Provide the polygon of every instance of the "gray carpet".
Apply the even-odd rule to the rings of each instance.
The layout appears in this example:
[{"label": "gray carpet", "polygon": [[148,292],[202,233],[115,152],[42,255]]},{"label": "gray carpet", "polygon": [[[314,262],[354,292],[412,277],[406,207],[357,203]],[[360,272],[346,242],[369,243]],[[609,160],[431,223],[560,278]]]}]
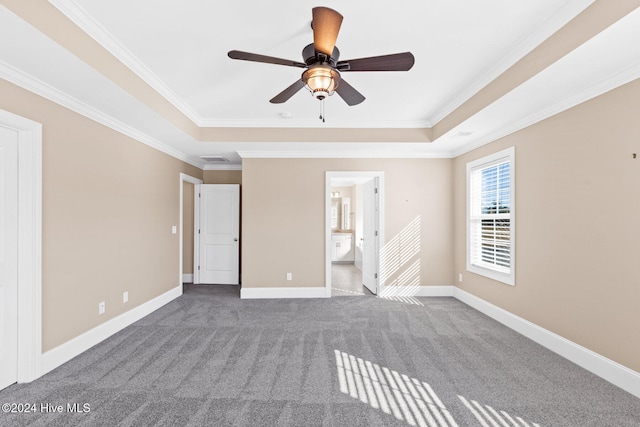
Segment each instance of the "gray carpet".
[{"label": "gray carpet", "polygon": [[[640,426],[640,400],[554,354],[452,298],[413,298],[409,300],[387,300],[371,296],[300,300],[240,300],[238,287],[187,285],[184,295],[33,383],[14,385],[0,392],[0,402],[36,403],[37,413],[0,414],[1,426],[37,425],[42,426],[84,425],[95,426],[400,426],[452,427],[459,426],[598,426]],[[64,405],[64,413],[41,413],[40,404]],[[89,412],[67,413],[67,403],[88,404]]]}]

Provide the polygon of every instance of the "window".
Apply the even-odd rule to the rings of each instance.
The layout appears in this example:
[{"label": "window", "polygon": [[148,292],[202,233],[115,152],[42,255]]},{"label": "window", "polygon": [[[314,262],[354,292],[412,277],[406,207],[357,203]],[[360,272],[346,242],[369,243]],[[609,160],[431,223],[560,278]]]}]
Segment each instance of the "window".
[{"label": "window", "polygon": [[467,164],[467,270],[511,285],[515,285],[514,262],[515,235],[514,194],[514,147]]}]

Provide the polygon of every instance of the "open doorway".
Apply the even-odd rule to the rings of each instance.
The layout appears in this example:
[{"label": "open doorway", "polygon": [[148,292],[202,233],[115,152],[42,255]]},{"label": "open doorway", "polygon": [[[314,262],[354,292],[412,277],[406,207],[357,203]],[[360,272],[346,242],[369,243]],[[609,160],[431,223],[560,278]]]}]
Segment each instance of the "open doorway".
[{"label": "open doorway", "polygon": [[380,291],[378,282],[379,250],[382,244],[383,210],[383,172],[355,171],[326,172],[326,296],[342,296],[375,295]]},{"label": "open doorway", "polygon": [[200,184],[204,181],[183,173],[180,173],[180,234],[179,238],[180,244],[180,270],[179,283],[193,283],[194,279],[194,225],[197,220],[197,214],[194,208],[195,204],[195,186]]}]

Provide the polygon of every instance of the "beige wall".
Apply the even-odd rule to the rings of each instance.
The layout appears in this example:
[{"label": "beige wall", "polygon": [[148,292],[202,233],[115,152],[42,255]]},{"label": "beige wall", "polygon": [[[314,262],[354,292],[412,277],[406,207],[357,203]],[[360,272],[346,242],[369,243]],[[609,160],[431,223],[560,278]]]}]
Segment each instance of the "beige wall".
[{"label": "beige wall", "polygon": [[242,184],[242,170],[205,170],[203,174],[203,184]]},{"label": "beige wall", "polygon": [[[640,336],[637,331],[640,319],[640,159],[633,159],[632,153],[640,153],[640,120],[640,79],[454,160],[455,272],[465,274],[461,288],[568,339],[635,370],[640,372]],[[465,271],[465,166],[467,162],[510,146],[515,146],[516,210],[516,287],[508,286]]]},{"label": "beige wall", "polygon": [[[325,286],[325,171],[384,171],[385,187],[385,241],[389,242],[418,217],[420,221],[420,250],[412,261],[419,259],[421,285],[451,285],[453,276],[452,261],[452,159],[244,159],[243,164],[242,220],[243,232],[242,261],[243,265],[243,287],[276,287],[280,286],[311,287]],[[287,271],[293,273],[293,281],[285,281]]]},{"label": "beige wall", "polygon": [[[196,177],[202,177],[202,171],[0,79],[0,108],[41,123],[43,130],[43,351],[49,350],[114,317],[179,285],[179,249],[178,234],[171,234],[171,227],[179,223],[179,174],[183,172]],[[106,301],[106,314],[98,315],[99,301]],[[129,291],[129,302],[124,304],[121,297],[124,291]]]}]

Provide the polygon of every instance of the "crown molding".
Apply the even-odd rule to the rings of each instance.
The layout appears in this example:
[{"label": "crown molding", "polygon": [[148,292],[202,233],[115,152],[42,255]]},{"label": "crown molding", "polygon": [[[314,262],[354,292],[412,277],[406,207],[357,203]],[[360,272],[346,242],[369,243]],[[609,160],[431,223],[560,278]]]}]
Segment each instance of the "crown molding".
[{"label": "crown molding", "polygon": [[242,164],[234,164],[212,165],[208,165],[206,163],[202,169],[206,171],[207,170],[229,170],[231,171],[242,170]]},{"label": "crown molding", "polygon": [[88,105],[65,93],[30,75],[9,65],[0,60],[0,77],[20,87],[103,125],[109,128],[177,159],[202,169],[204,165],[202,161],[186,154],[149,136],[142,132]]},{"label": "crown molding", "polygon": [[583,11],[592,4],[596,0],[584,0],[578,1],[567,2],[549,17],[544,24],[539,27],[537,31],[524,39],[498,62],[490,68],[461,92],[455,96],[429,119],[429,123],[438,123],[453,112],[477,93],[498,77],[533,50],[572,19]]},{"label": "crown molding", "polygon": [[290,128],[384,128],[415,128],[419,129],[432,127],[431,122],[427,120],[354,120],[337,119],[329,118],[325,124],[317,119],[290,119],[279,118],[270,120],[236,119],[203,119],[200,126],[213,128],[218,127],[245,128],[280,128],[285,127]]},{"label": "crown molding", "polygon": [[463,145],[463,146],[451,153],[453,157],[457,157],[468,152],[497,140],[571,108],[634,80],[640,78],[640,61],[639,61],[612,75],[602,78],[597,82],[581,90],[576,91],[557,102],[547,107],[488,134]]},{"label": "crown molding", "polygon": [[[487,70],[484,74],[456,96],[430,118],[422,120],[400,121],[385,121],[367,120],[355,122],[349,121],[334,121],[328,124],[320,124],[314,120],[288,120],[285,126],[290,128],[430,128],[448,115],[536,47],[548,37],[564,25],[566,21],[574,17],[596,0],[575,0],[566,3],[550,16],[536,32],[522,41],[496,64]],[[285,119],[277,118],[270,120],[214,119],[203,118],[195,111],[132,53],[125,47],[108,31],[94,19],[74,0],[47,0],[56,8],[126,66],[200,128],[214,127],[243,128],[281,128]]]},{"label": "crown molding", "polygon": [[202,127],[203,118],[198,115],[195,111],[174,92],[157,76],[139,60],[102,26],[94,19],[74,0],[48,0],[49,2],[75,24],[137,75],[157,92],[166,99],[183,114],[198,126]]},{"label": "crown molding", "polygon": [[[270,120],[210,119],[202,117],[174,92],[154,73],[74,0],[47,0],[57,9],[133,72],[200,128],[208,127],[253,128],[281,128],[285,119],[277,118]],[[342,128],[429,128],[433,126],[431,120],[392,121],[388,120],[338,121],[333,120],[329,124],[320,123],[316,120],[299,120],[287,120],[286,127],[303,128],[329,128],[333,127]]]},{"label": "crown molding", "polygon": [[453,158],[451,151],[435,152],[402,152],[387,150],[389,151],[371,152],[349,151],[336,150],[320,151],[274,151],[252,150],[243,150],[236,153],[243,159],[255,158],[268,159],[286,158],[299,159],[306,158],[329,159],[350,159],[354,158],[363,159],[387,159],[432,158]]}]

